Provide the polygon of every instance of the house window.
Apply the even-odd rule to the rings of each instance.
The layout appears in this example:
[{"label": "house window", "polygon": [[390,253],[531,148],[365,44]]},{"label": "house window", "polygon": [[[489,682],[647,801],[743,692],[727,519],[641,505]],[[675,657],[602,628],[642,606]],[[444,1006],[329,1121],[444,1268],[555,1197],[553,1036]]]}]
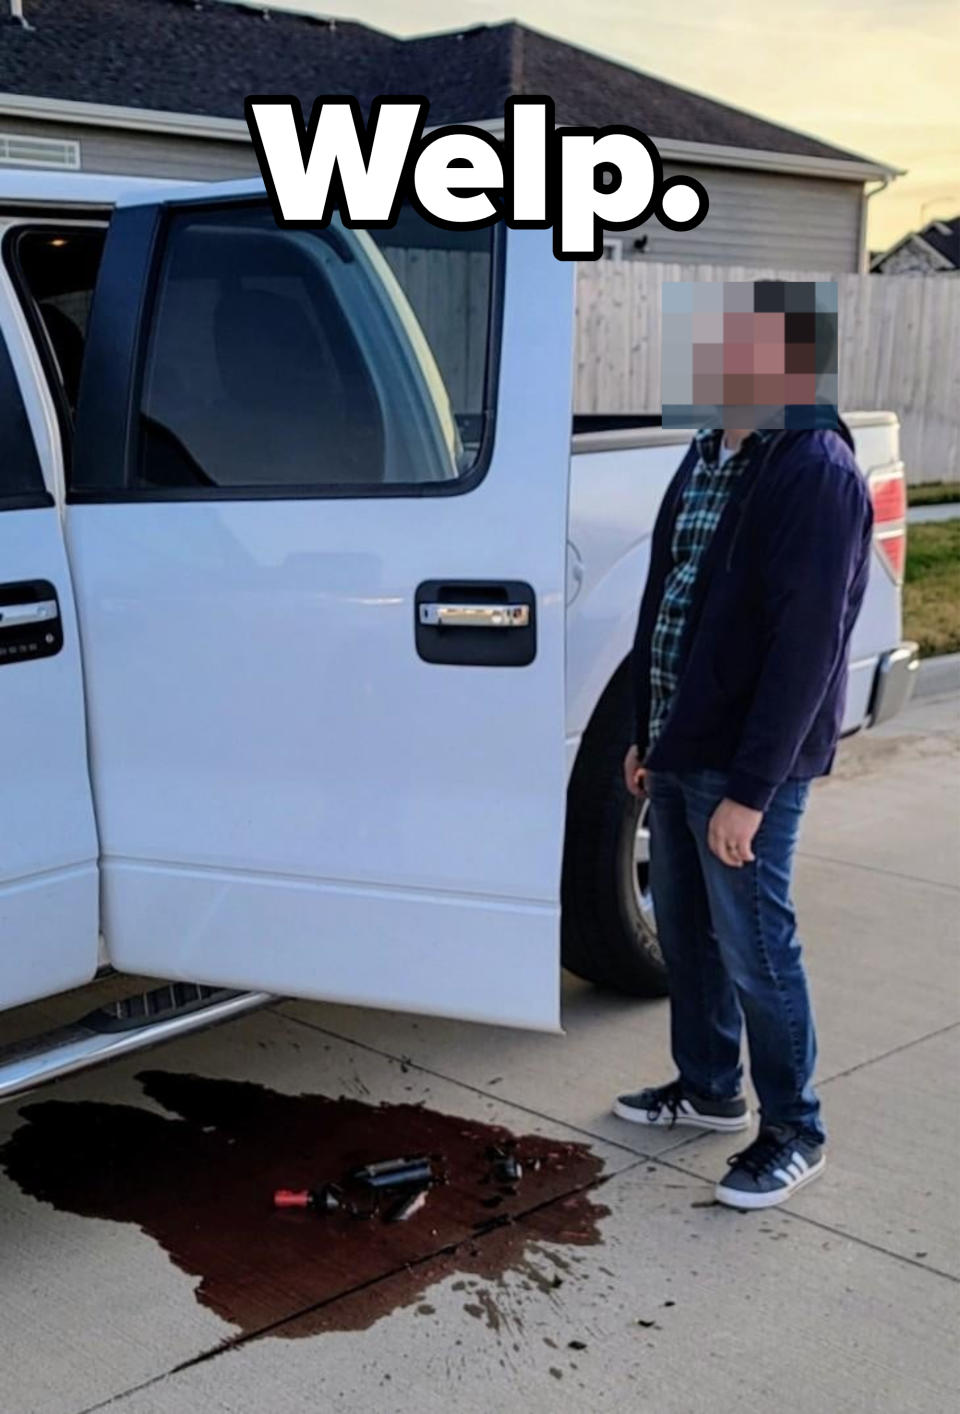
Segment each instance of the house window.
[{"label": "house window", "polygon": [[25,135],[0,133],[0,166],[8,166],[66,170],[79,170],[81,165],[80,156],[80,143],[74,140],[34,137]]}]

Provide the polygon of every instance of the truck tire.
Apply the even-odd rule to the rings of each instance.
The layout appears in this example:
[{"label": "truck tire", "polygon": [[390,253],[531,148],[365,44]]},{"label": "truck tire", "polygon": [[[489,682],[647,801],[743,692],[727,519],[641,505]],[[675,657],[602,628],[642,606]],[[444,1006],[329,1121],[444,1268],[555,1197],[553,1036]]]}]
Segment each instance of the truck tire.
[{"label": "truck tire", "polygon": [[622,762],[632,738],[632,714],[629,674],[622,667],[604,694],[584,735],[569,785],[562,883],[562,963],[568,971],[603,988],[638,997],[658,997],[667,994],[667,980],[649,895],[647,805],[628,794],[623,779]]}]

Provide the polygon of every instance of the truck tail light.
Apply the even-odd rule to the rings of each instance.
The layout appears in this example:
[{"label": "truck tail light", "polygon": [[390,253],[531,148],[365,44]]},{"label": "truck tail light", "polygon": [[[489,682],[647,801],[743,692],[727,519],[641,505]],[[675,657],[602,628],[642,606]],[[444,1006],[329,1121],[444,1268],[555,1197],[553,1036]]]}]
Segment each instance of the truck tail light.
[{"label": "truck tail light", "polygon": [[873,536],[875,545],[886,568],[897,584],[902,583],[906,553],[906,484],[903,464],[898,462],[891,467],[885,467],[871,473],[868,482],[874,514]]}]

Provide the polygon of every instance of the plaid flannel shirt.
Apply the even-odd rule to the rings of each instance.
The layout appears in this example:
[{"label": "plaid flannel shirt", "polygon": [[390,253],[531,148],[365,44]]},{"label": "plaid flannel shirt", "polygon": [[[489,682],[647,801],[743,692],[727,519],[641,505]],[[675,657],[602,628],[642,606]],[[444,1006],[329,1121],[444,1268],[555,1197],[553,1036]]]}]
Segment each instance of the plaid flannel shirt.
[{"label": "plaid flannel shirt", "polygon": [[685,490],[677,513],[671,544],[673,563],[665,582],[651,643],[649,749],[662,729],[680,676],[682,639],[700,564],[725,508],[734,484],[757,449],[770,439],[772,432],[763,429],[751,433],[721,467],[719,459],[724,429],[703,429],[695,436],[700,459]]}]

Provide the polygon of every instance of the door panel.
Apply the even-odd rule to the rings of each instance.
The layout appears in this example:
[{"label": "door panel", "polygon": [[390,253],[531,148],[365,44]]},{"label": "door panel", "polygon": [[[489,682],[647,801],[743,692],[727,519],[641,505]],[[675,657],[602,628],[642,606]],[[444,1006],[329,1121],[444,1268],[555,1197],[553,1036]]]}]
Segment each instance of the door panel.
[{"label": "door panel", "polygon": [[[189,263],[165,212],[157,216],[165,255],[147,348],[143,405],[150,427],[123,434],[123,451],[101,444],[99,466],[81,453],[85,406],[103,406],[109,391],[84,379],[79,417],[76,486],[68,512],[68,541],[89,652],[89,715],[103,856],[105,932],[114,964],[138,972],[531,1026],[558,1025],[559,889],[564,811],[564,589],[572,334],[572,269],[552,259],[548,232],[512,233],[506,261],[500,355],[491,365],[495,436],[457,444],[438,371],[406,304],[366,237],[341,232],[348,257],[324,254],[316,278],[327,287],[315,310],[290,280],[289,254],[234,241],[225,210],[218,263],[230,265],[229,291],[173,291],[165,308],[198,310],[211,298],[216,386],[200,355],[207,336],[196,327],[183,342],[188,392],[163,328],[165,291],[182,278],[208,278],[195,240]],[[456,604],[476,586],[510,604],[519,585],[531,588],[536,651],[424,657],[418,650],[418,587]],[[328,374],[306,326],[338,319],[329,292],[341,302],[335,398],[322,391],[330,444],[286,393],[270,393],[287,418],[271,444],[263,388]],[[246,437],[214,427],[230,388],[247,394]],[[274,314],[298,344],[295,369],[279,378],[271,365],[290,356],[267,343]],[[235,351],[255,318],[265,344],[247,364]],[[488,623],[448,632],[506,639],[519,629]],[[188,487],[183,452],[210,479]],[[98,302],[91,321],[90,365],[97,368]],[[357,406],[375,430],[356,442]],[[216,350],[217,328],[232,335],[232,351]],[[305,238],[273,229],[272,242]],[[111,245],[103,260],[109,289]]]},{"label": "door panel", "polygon": [[3,431],[3,459],[0,466],[0,719],[2,726],[2,767],[0,771],[0,1008],[10,1007],[78,985],[95,975],[98,947],[98,894],[97,841],[88,774],[79,642],[71,587],[58,514],[44,483],[13,367],[0,330],[0,419]]}]

